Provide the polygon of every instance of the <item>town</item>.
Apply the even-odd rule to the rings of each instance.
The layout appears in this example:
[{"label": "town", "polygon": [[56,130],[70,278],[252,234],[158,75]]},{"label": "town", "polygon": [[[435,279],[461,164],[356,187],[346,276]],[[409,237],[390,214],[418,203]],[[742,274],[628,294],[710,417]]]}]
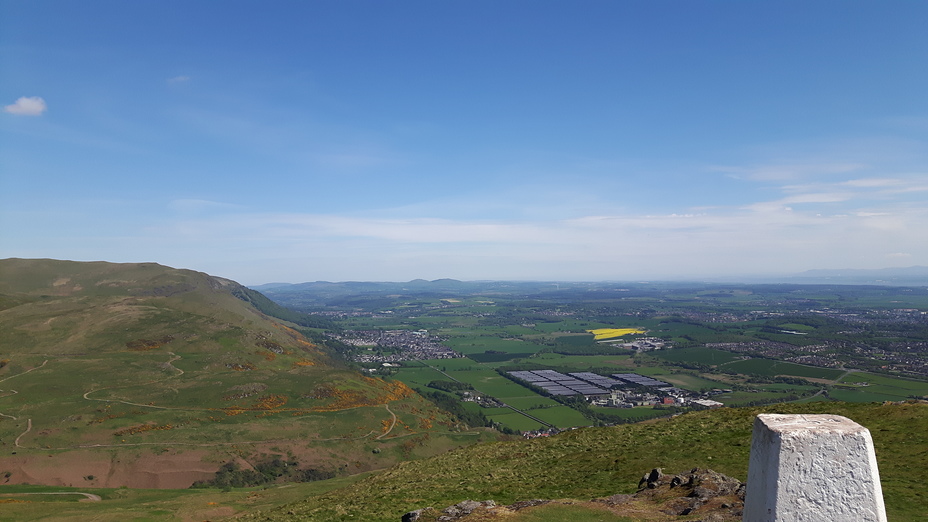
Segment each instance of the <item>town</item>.
[{"label": "town", "polygon": [[359,363],[394,363],[412,360],[447,359],[461,358],[463,355],[441,344],[440,337],[430,336],[427,330],[421,329],[416,331],[402,330],[377,330],[347,331],[340,333],[329,333],[328,337],[354,347],[363,349],[353,355],[352,360]]}]

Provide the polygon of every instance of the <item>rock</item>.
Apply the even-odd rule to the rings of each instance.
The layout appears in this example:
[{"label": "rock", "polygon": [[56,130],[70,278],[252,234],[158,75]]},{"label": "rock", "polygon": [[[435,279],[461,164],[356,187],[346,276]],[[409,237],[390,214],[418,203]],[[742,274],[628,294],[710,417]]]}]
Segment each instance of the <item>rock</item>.
[{"label": "rock", "polygon": [[646,484],[646,487],[651,488],[657,487],[664,476],[662,472],[662,468],[654,468],[650,473],[646,473],[639,482],[638,487],[641,488],[642,484]]},{"label": "rock", "polygon": [[424,512],[430,511],[434,511],[434,508],[428,507],[408,512],[401,517],[401,522],[415,522],[419,520],[422,516]]},{"label": "rock", "polygon": [[466,500],[447,508],[439,512],[431,507],[424,508],[408,512],[402,516],[402,522],[432,521],[443,522],[454,522],[467,516],[476,511],[488,512],[496,507],[495,501],[489,500],[481,502],[472,500]]},{"label": "rock", "polygon": [[550,500],[534,499],[533,500],[523,501],[517,502],[513,504],[506,506],[506,508],[512,511],[517,511],[528,507],[532,507],[549,503],[551,502]]},{"label": "rock", "polygon": [[639,499],[649,499],[660,503],[662,512],[671,515],[697,515],[703,513],[711,514],[713,520],[737,520],[743,508],[745,486],[740,481],[709,469],[694,468],[687,473],[677,474],[668,480],[659,468],[646,475],[647,480],[643,480],[644,486],[639,485],[639,490],[634,496]]}]

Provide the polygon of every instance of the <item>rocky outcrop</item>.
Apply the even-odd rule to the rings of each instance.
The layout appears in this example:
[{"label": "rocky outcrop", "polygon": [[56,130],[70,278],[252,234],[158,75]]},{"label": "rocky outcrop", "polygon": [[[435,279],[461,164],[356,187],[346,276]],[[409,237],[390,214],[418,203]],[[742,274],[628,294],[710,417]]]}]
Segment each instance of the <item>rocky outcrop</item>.
[{"label": "rocky outcrop", "polygon": [[480,502],[470,500],[464,501],[440,511],[431,507],[409,512],[402,517],[402,522],[460,522],[502,519],[517,511],[547,504],[584,505],[595,505],[619,515],[634,515],[636,520],[667,520],[677,516],[687,516],[687,520],[696,520],[704,522],[732,522],[741,520],[746,486],[738,480],[709,469],[695,468],[686,473],[666,475],[661,468],[656,468],[644,475],[638,485],[639,489],[635,494],[619,494],[589,502],[560,500],[528,500],[505,506],[498,506],[491,500]]},{"label": "rocky outcrop", "polygon": [[496,503],[493,500],[481,501],[466,500],[449,507],[439,512],[434,508],[430,507],[409,512],[402,516],[402,522],[454,522],[462,519],[474,513],[485,513],[497,507]]},{"label": "rocky outcrop", "polygon": [[688,515],[704,513],[711,513],[711,520],[740,520],[742,515],[746,486],[738,480],[710,469],[694,468],[690,472],[669,476],[665,475],[662,469],[656,468],[644,475],[639,483],[639,490],[636,494],[628,496],[622,501],[627,502],[631,499],[648,499],[658,503],[662,512],[671,515]]}]

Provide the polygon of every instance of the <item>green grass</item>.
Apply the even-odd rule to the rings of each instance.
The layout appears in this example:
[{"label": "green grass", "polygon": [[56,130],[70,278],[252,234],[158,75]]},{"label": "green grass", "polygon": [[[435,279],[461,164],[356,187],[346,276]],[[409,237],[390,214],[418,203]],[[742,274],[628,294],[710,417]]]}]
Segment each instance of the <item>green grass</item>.
[{"label": "green grass", "polygon": [[[242,458],[253,461],[271,453],[292,452],[322,468],[339,469],[349,462],[355,471],[380,468],[411,457],[433,454],[470,441],[460,437],[447,415],[420,397],[401,398],[389,392],[389,382],[365,378],[335,359],[327,349],[301,338],[297,332],[261,314],[206,275],[156,266],[40,262],[42,276],[16,277],[18,269],[0,272],[0,288],[26,292],[22,298],[8,299],[0,321],[0,343],[9,362],[0,371],[0,439],[10,446],[19,439],[14,463],[4,464],[12,473],[11,482],[43,480],[57,472],[44,470],[44,478],[26,474],[19,468],[62,466],[69,477],[65,483],[82,484],[80,477],[92,472],[96,485],[107,484],[111,463],[132,470],[133,463],[160,456],[166,461],[178,452],[201,451],[203,461],[182,463],[204,475],[230,459]],[[83,454],[96,467],[91,471],[67,469],[69,454]],[[400,421],[390,436],[377,439],[393,412]],[[418,446],[408,446],[406,438],[428,435]],[[259,386],[261,390],[241,397],[242,387]],[[375,440],[382,453],[375,455],[370,450]]]},{"label": "green grass", "polygon": [[684,373],[665,373],[663,374],[658,374],[660,379],[680,388],[692,391],[699,392],[716,388],[725,387],[723,383],[697,376]]},{"label": "green grass", "polygon": [[[108,489],[5,485],[0,492],[0,499],[7,498],[18,502],[4,503],[0,509],[0,519],[21,521],[70,520],[97,520],[102,521],[183,519],[192,520],[203,520],[217,517],[217,513],[240,513],[270,508],[341,488],[365,478],[367,473],[318,482],[282,485],[255,488],[242,488],[229,491],[192,489],[181,490],[165,489]],[[85,492],[99,495],[103,500],[99,502],[78,502],[84,496],[70,495],[39,495],[17,496],[10,493],[75,492]]]},{"label": "green grass", "polygon": [[570,371],[583,371],[591,368],[616,366],[614,373],[623,373],[624,366],[630,358],[630,355],[597,355],[591,356],[571,355],[567,355],[552,353],[546,353],[537,355],[527,362],[535,362],[546,365],[554,365],[561,368],[570,369]]},{"label": "green grass", "polygon": [[837,378],[845,371],[841,370],[808,366],[769,359],[753,358],[747,360],[735,361],[721,367],[726,371],[734,371],[745,374],[755,374],[765,376],[785,375],[789,376],[819,378],[832,380]]},{"label": "green grass", "polygon": [[787,330],[803,332],[811,332],[815,330],[815,327],[808,325],[796,323],[785,323],[778,325],[781,329]]},{"label": "green grass", "polygon": [[900,400],[899,396],[878,393],[864,389],[851,389],[840,387],[835,387],[829,391],[828,396],[834,400],[852,402],[878,402]]},{"label": "green grass", "polygon": [[549,407],[557,406],[560,404],[552,399],[533,394],[531,396],[521,397],[508,397],[506,403],[509,405],[522,410],[531,410],[540,406]]},{"label": "green grass", "polygon": [[491,499],[504,504],[535,498],[564,498],[587,499],[634,491],[641,474],[657,466],[672,474],[696,467],[706,467],[746,480],[752,425],[755,414],[761,411],[779,413],[832,413],[846,416],[869,428],[873,436],[889,519],[899,521],[922,520],[927,513],[924,501],[928,479],[928,452],[912,450],[928,447],[928,406],[921,404],[881,405],[817,402],[805,404],[779,405],[765,408],[723,409],[686,414],[653,423],[575,430],[547,439],[486,444],[460,449],[426,460],[409,462],[341,489],[251,517],[245,520],[315,520],[336,521],[364,519],[373,522],[398,520],[402,513],[427,506],[445,507],[467,499]]},{"label": "green grass", "polygon": [[630,408],[618,408],[591,406],[592,410],[598,412],[625,419],[637,422],[660,417],[665,417],[669,415],[666,410],[656,409],[649,406],[645,406]]},{"label": "green grass", "polygon": [[739,355],[727,351],[703,347],[696,347],[692,348],[683,348],[653,351],[648,354],[659,359],[676,362],[690,362],[711,365],[717,365],[727,363],[738,359]]},{"label": "green grass", "polygon": [[741,406],[745,406],[758,401],[773,400],[781,400],[790,393],[779,391],[755,392],[738,391],[714,396],[711,398],[728,406],[736,407]]},{"label": "green grass", "polygon": [[544,421],[561,428],[579,427],[592,425],[594,422],[586,418],[577,411],[567,406],[557,406],[550,408],[529,411],[528,413]]},{"label": "green grass", "polygon": [[508,339],[504,339],[494,336],[468,336],[466,337],[456,337],[448,340],[445,344],[454,349],[466,355],[477,354],[482,354],[487,350],[504,352],[505,353],[522,353],[533,354],[542,348],[538,345],[520,340]]},{"label": "green grass", "polygon": [[548,428],[538,422],[511,410],[506,410],[508,413],[488,414],[487,416],[490,420],[497,422],[512,429],[520,431],[529,431],[544,428]]},{"label": "green grass", "polygon": [[605,507],[595,507],[583,505],[572,505],[548,504],[527,509],[507,518],[510,522],[550,522],[554,521],[561,522],[634,522],[634,519],[616,515],[608,511]]},{"label": "green grass", "polygon": [[928,382],[893,377],[865,372],[852,372],[840,379],[839,383],[851,386],[861,391],[892,396],[894,400],[928,395]]}]

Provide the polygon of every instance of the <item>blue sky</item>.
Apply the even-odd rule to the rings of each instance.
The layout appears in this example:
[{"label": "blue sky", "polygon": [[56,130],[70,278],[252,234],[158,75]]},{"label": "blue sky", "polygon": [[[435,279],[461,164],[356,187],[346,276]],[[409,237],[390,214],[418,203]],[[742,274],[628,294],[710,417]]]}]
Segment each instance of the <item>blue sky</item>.
[{"label": "blue sky", "polygon": [[0,257],[157,262],[258,284],[274,281],[456,279],[612,280],[729,278],[827,268],[876,268],[928,264],[928,4],[924,2],[551,1],[86,1],[0,1]]}]

